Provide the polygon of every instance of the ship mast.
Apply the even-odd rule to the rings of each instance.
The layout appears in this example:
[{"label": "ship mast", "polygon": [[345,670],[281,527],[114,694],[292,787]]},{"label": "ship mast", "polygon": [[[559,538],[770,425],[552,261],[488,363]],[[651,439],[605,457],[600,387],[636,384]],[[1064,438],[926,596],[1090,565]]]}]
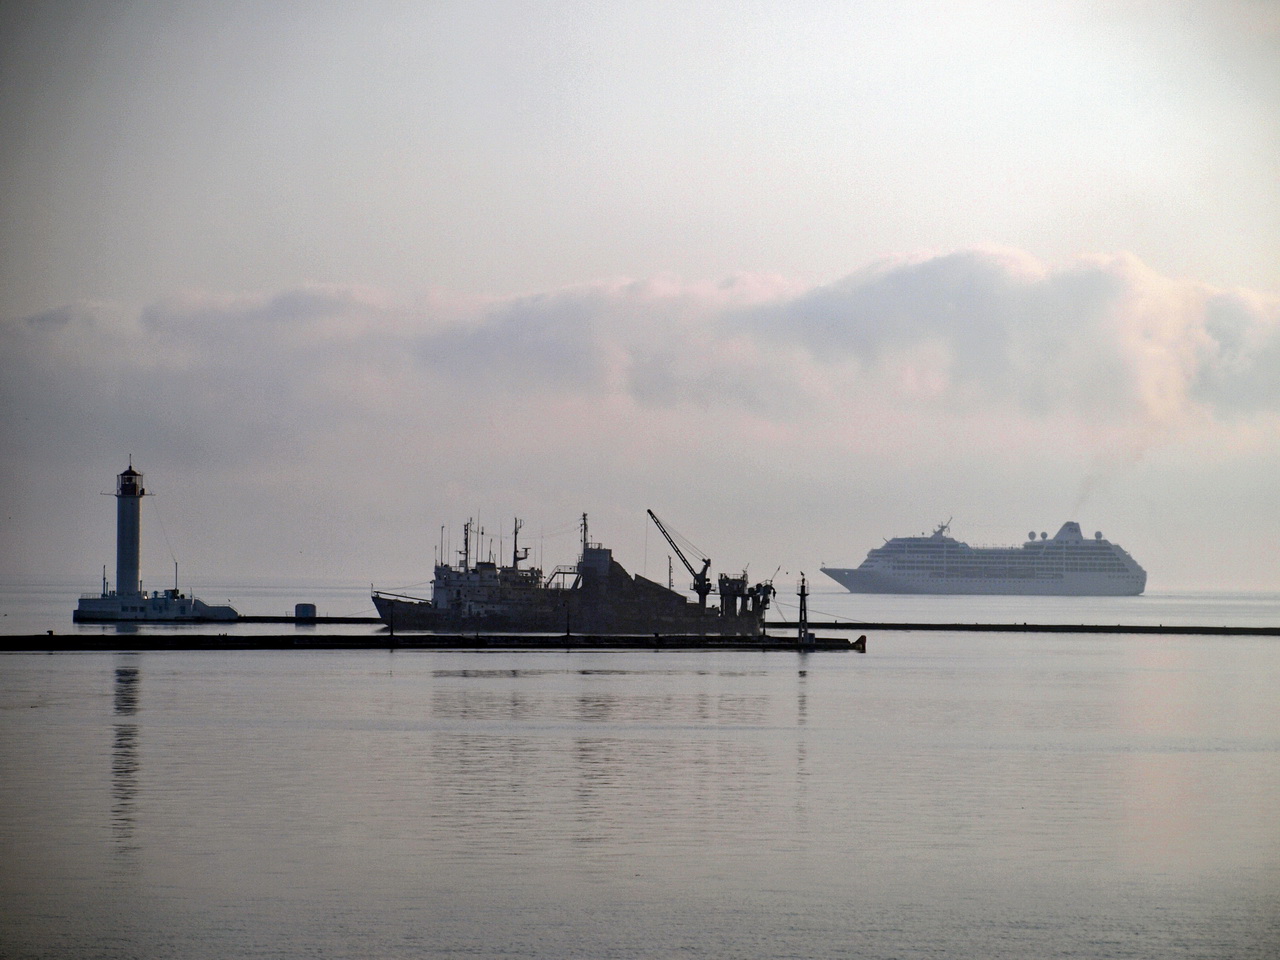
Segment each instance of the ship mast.
[{"label": "ship mast", "polygon": [[512,565],[513,569],[518,569],[520,562],[528,557],[529,547],[525,548],[522,554],[518,545],[518,536],[520,531],[524,524],[519,518],[515,518],[513,528],[513,544]]}]

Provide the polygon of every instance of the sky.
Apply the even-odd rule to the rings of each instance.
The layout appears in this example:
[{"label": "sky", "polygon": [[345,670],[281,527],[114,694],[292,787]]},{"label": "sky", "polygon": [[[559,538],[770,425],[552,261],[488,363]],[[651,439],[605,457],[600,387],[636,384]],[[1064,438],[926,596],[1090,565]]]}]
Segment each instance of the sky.
[{"label": "sky", "polygon": [[579,516],[630,570],[665,580],[669,551],[644,513],[650,508],[727,572],[816,576],[819,565],[855,564],[885,538],[926,532],[949,518],[953,535],[976,545],[1009,545],[1073,519],[1123,545],[1149,572],[1148,590],[1280,590],[1280,5],[1268,0],[637,2],[0,2],[0,479],[9,495],[0,519],[0,577],[78,577],[92,590],[114,558],[113,477],[132,461],[152,494],[143,508],[143,584],[165,586],[179,560],[185,586],[249,579],[409,586],[427,581],[442,540],[451,554],[469,517],[486,529],[486,550],[509,551],[513,518],[545,568],[575,561]]}]

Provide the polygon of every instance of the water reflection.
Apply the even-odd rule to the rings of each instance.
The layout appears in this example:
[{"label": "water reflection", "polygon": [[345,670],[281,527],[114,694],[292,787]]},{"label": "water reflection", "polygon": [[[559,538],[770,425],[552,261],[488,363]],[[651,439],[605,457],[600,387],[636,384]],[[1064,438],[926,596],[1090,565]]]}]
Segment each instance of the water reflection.
[{"label": "water reflection", "polygon": [[[808,782],[810,775],[808,767],[808,749],[805,729],[808,718],[808,669],[799,669],[798,673],[797,700],[796,777],[795,813],[798,824],[802,827],[808,827]],[[807,662],[808,653],[800,653],[803,662]]]},{"label": "water reflection", "polygon": [[[135,809],[140,773],[139,746],[139,730],[136,722],[118,719],[113,725],[111,796],[111,834],[119,853],[128,854],[134,852]],[[132,666],[120,666],[115,669],[114,692],[114,715],[118,718],[133,718],[140,710],[140,677],[138,669]]]},{"label": "water reflection", "polygon": [[585,668],[568,669],[560,668],[535,668],[477,669],[438,669],[431,671],[431,676],[436,679],[466,678],[471,679],[524,679],[559,676],[604,677],[703,677],[707,676],[730,677],[763,677],[769,675],[764,670],[722,670],[648,669],[643,670],[629,669]]},{"label": "water reflection", "polygon": [[794,725],[790,693],[780,698],[759,686],[760,670],[618,669],[433,669],[428,712],[433,721],[423,775],[432,785],[429,802],[437,862],[496,863],[514,856],[549,856],[559,843],[565,859],[553,861],[581,878],[609,875],[622,855],[660,860],[733,833],[754,808],[777,804],[776,749],[796,749],[784,731]]},{"label": "water reflection", "polygon": [[[1189,647],[1154,645],[1138,646],[1132,661],[1138,669],[1129,672],[1123,722],[1130,739],[1147,747],[1126,761],[1127,782],[1124,796],[1129,842],[1126,852],[1131,862],[1144,868],[1171,871],[1192,869],[1215,852],[1203,843],[1213,832],[1212,824],[1196,821],[1196,813],[1208,808],[1212,787],[1195,775],[1205,764],[1188,756],[1188,747],[1196,738],[1196,732],[1209,726]],[[1211,753],[1205,746],[1197,746],[1195,752]]]},{"label": "water reflection", "polygon": [[116,716],[132,716],[137,714],[139,707],[139,670],[135,667],[117,667],[115,673],[114,698],[114,712]]},{"label": "water reflection", "polygon": [[[266,956],[741,957],[951,957],[978,960],[1049,956],[1253,957],[1280,956],[1275,798],[1280,795],[1280,729],[1274,644],[1130,638],[902,637],[872,660],[731,653],[707,656],[409,653],[13,656],[0,663],[0,767],[22,776],[1,776],[0,954],[19,956]],[[148,732],[146,791],[140,773],[143,727]],[[140,667],[150,671],[144,712]]]},{"label": "water reflection", "polygon": [[[629,680],[649,680],[657,671],[593,670],[501,671],[433,671],[436,680],[478,680],[491,682],[440,685],[432,690],[430,712],[434,718],[451,721],[505,723],[541,716],[563,722],[610,726],[619,724],[725,726],[757,726],[767,723],[772,704],[768,695],[710,690],[666,692],[658,685],[632,685]],[[586,685],[576,690],[551,682],[528,684],[529,680],[553,681],[560,676],[581,678]],[[673,676],[734,678],[752,676],[744,673],[670,672]],[[522,681],[519,686],[504,687],[490,681],[511,679]]]}]

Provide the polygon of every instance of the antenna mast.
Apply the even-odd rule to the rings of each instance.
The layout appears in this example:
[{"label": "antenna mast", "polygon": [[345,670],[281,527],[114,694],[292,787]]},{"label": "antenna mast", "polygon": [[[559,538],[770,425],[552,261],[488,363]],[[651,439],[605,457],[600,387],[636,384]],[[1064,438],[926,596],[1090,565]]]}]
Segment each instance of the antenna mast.
[{"label": "antenna mast", "polygon": [[515,518],[513,528],[513,544],[512,567],[518,569],[519,563],[523,560],[527,559],[529,551],[529,547],[525,547],[522,554],[518,544],[518,539],[519,533],[524,524],[519,518]]}]

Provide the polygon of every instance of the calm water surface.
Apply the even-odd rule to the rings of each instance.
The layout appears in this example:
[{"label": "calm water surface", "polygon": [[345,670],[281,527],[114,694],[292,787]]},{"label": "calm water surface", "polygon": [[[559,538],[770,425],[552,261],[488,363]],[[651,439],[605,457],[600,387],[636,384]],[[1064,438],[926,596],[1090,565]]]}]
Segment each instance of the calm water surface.
[{"label": "calm water surface", "polygon": [[[843,620],[869,622],[1118,624],[1229,626],[1280,626],[1280,592],[1200,592],[1152,590],[1139,597],[1055,597],[852,595],[818,574],[811,581],[810,613],[815,621]],[[368,585],[317,581],[286,584],[242,582],[184,585],[182,589],[210,603],[228,603],[245,615],[291,615],[297,602],[316,603],[320,617],[376,617]],[[96,584],[64,579],[33,578],[0,582],[0,636],[45,633],[93,635],[129,632],[117,625],[73,624],[72,613],[82,592],[94,593]],[[793,584],[780,581],[771,619],[796,620],[798,607]],[[274,624],[218,625],[217,631],[241,634],[276,634],[292,628]],[[382,627],[344,624],[305,627],[309,633],[374,633]],[[210,632],[209,625],[152,626],[148,630],[174,632]],[[430,596],[430,584],[401,588],[417,595]]]},{"label": "calm water surface", "polygon": [[869,654],[333,652],[0,655],[0,956],[13,957],[1043,958],[1272,958],[1280,954],[1280,650],[1275,639],[904,634],[873,637]]}]

